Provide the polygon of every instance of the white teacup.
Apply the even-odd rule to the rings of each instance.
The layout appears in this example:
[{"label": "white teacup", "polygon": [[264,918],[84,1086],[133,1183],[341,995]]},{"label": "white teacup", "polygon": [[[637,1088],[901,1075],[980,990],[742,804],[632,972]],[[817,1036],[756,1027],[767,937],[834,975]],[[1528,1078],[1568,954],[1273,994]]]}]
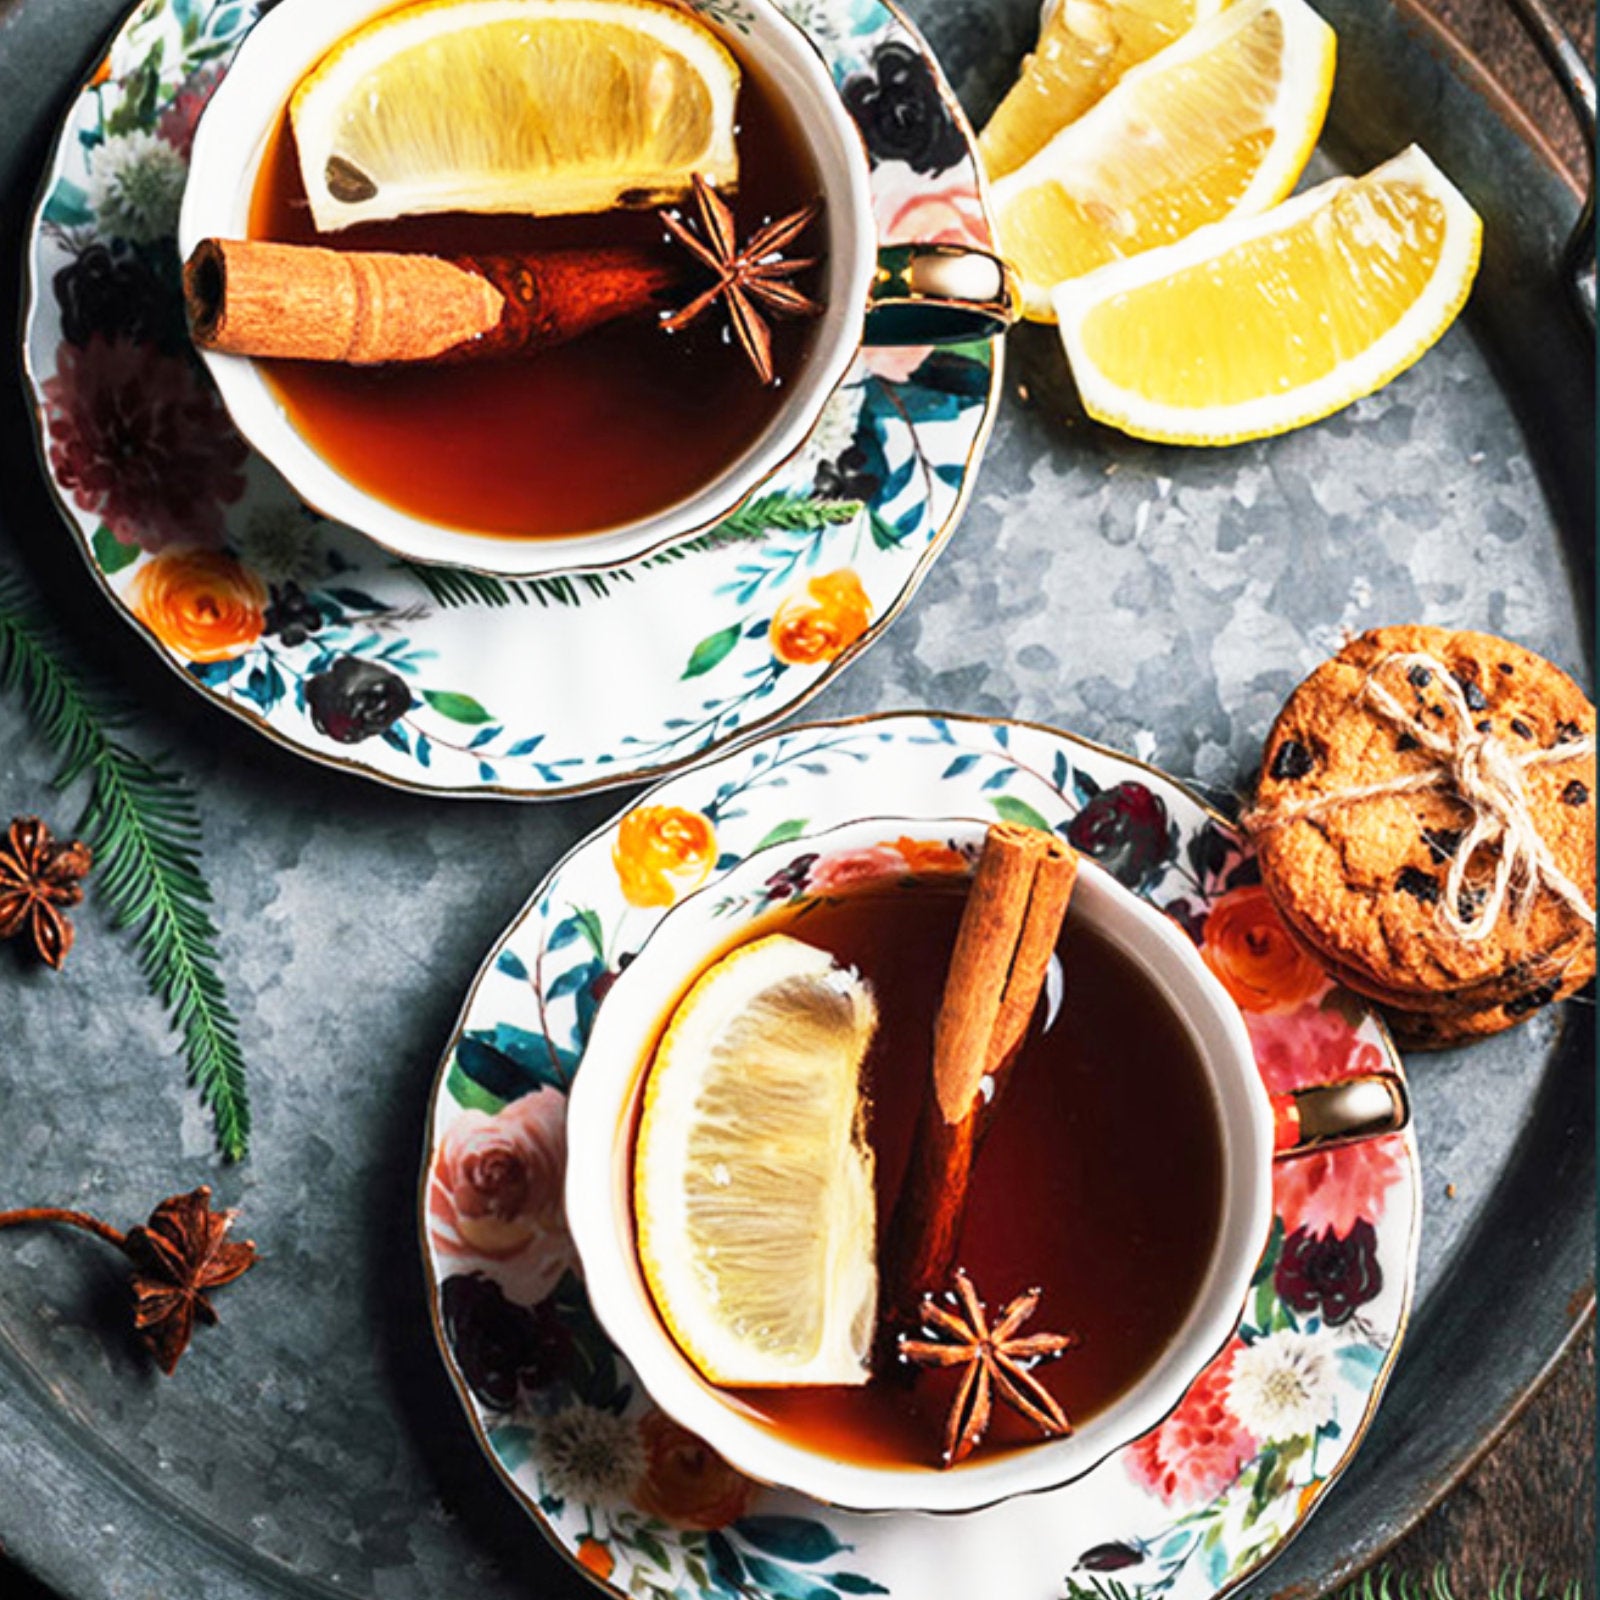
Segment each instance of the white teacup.
[{"label": "white teacup", "polygon": [[[359,487],[330,465],[295,427],[253,359],[207,351],[202,354],[237,427],[310,505],[409,558],[514,576],[615,566],[712,526],[749,498],[799,449],[863,343],[936,343],[977,338],[1003,331],[1015,315],[1015,289],[1006,267],[987,252],[942,245],[877,247],[866,149],[828,70],[811,39],[768,0],[743,0],[735,50],[756,64],[810,145],[828,215],[830,244],[819,298],[825,303],[814,339],[779,413],[760,436],[699,491],[651,515],[598,532],[516,539],[452,527],[412,515]],[[178,245],[185,260],[204,237],[247,238],[252,195],[270,139],[297,84],[333,45],[374,16],[395,9],[397,0],[283,0],[248,36],[199,122],[179,224]],[[708,10],[701,20],[722,31]]]},{"label": "white teacup", "polygon": [[955,1468],[869,1466],[837,1459],[776,1435],[698,1373],[664,1329],[637,1263],[631,1201],[634,1112],[661,1023],[705,963],[737,941],[742,925],[772,908],[761,887],[800,855],[861,850],[903,837],[954,845],[975,858],[988,825],[975,819],[865,819],[759,851],[669,912],[607,995],[596,1017],[569,1105],[566,1210],[594,1310],[655,1401],[747,1475],[851,1510],[965,1511],[1072,1481],[1161,1421],[1236,1328],[1271,1229],[1274,1149],[1390,1132],[1406,1122],[1405,1092],[1396,1079],[1362,1079],[1298,1093],[1292,1117],[1268,1101],[1239,1009],[1180,928],[1089,860],[1083,861],[1069,914],[1092,925],[1138,965],[1188,1029],[1207,1072],[1221,1129],[1223,1193],[1216,1239],[1200,1289],[1172,1343],[1127,1393],[1067,1437],[989,1457],[982,1453]]}]

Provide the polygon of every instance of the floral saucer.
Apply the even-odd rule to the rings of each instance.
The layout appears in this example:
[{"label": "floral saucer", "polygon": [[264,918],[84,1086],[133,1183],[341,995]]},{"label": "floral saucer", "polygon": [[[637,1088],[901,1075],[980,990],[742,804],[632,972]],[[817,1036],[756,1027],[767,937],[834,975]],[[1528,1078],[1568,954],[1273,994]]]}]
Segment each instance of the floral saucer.
[{"label": "floral saucer", "polygon": [[[24,353],[46,474],[96,576],[114,604],[203,695],[308,757],[408,789],[544,797],[585,791],[679,768],[733,737],[789,714],[867,647],[908,601],[951,533],[969,493],[999,395],[1000,349],[986,345],[866,351],[800,451],[749,505],[708,535],[616,570],[516,581],[407,564],[308,509],[234,431],[185,334],[173,233],[196,121],[248,28],[275,0],[142,0],[67,113],[29,241]],[[991,242],[968,126],[921,38],[880,0],[784,0],[827,60],[871,153],[874,206],[881,242]],[[695,0],[707,14],[738,30],[742,0]]]},{"label": "floral saucer", "polygon": [[[1401,1065],[1377,1017],[1303,958],[1275,921],[1247,845],[1182,786],[1141,764],[1044,727],[911,712],[803,727],[759,738],[660,785],[570,853],[539,888],[478,975],[440,1069],[429,1126],[420,1219],[436,1332],[474,1432],[506,1482],[559,1548],[610,1592],[661,1600],[836,1600],[857,1595],[1003,1594],[1016,1600],[1110,1596],[1212,1600],[1252,1574],[1291,1538],[1360,1444],[1403,1337],[1414,1284],[1420,1201],[1419,1163],[1410,1133],[1281,1161],[1274,1175],[1276,1223],[1240,1329],[1162,1424],[1073,1484],[963,1516],[853,1515],[745,1480],[651,1404],[598,1325],[577,1274],[561,1211],[565,1101],[597,1004],[668,906],[758,849],[863,816],[997,816],[1054,828],[1182,925],[1243,1010],[1265,1083],[1275,1092]],[[852,867],[800,852],[767,886],[775,898],[848,877]]]}]

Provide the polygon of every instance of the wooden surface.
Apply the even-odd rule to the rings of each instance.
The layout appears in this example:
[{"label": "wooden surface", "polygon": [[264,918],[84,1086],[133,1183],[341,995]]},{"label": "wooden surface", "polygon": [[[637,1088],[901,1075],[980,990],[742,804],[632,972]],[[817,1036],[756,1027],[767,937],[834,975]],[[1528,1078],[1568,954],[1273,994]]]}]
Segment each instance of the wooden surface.
[{"label": "wooden surface", "polygon": [[[1547,1576],[1555,1588],[1577,1582],[1592,1596],[1596,1579],[1595,1339],[1592,1326],[1481,1464],[1389,1555],[1396,1570],[1425,1576],[1442,1563],[1458,1600],[1488,1600],[1496,1580],[1509,1569],[1523,1567],[1530,1577]],[[1586,157],[1574,123],[1554,81],[1505,0],[1425,0],[1498,76],[1581,182],[1586,178]],[[1551,0],[1551,5],[1592,66],[1597,15],[1592,0]]]},{"label": "wooden surface", "polygon": [[[1491,1452],[1386,1559],[1394,1569],[1422,1577],[1443,1565],[1457,1600],[1489,1600],[1495,1581],[1509,1569],[1523,1568],[1530,1579],[1545,1577],[1556,1590],[1577,1582],[1593,1596],[1596,1570],[1595,1475],[1595,1340],[1592,1326]],[[1577,176],[1585,177],[1585,155],[1565,106],[1544,65],[1503,0],[1427,0],[1498,76]],[[1591,0],[1553,0],[1554,9],[1592,62],[1596,14]],[[7,1567],[0,1547],[0,1596],[5,1600],[54,1600]]]}]

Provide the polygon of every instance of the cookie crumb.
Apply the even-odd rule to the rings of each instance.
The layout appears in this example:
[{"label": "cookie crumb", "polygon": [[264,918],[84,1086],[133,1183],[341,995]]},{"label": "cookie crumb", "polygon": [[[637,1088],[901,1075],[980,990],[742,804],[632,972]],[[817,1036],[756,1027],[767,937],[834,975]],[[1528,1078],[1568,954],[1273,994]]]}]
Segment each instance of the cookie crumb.
[{"label": "cookie crumb", "polygon": [[1457,1190],[1454,1182],[1445,1184],[1445,1194],[1448,1199],[1453,1199],[1457,1198]]}]

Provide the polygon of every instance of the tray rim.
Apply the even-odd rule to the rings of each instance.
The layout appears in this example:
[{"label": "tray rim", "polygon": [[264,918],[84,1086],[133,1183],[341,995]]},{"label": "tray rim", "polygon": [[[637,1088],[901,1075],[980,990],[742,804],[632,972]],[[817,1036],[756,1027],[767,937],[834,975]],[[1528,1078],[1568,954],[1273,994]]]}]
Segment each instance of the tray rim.
[{"label": "tray rim", "polygon": [[[1467,1452],[1416,1499],[1405,1502],[1394,1527],[1353,1564],[1346,1558],[1328,1576],[1322,1594],[1382,1558],[1470,1474],[1515,1424],[1597,1316],[1596,1278],[1593,1272],[1568,1303],[1568,1328],[1536,1372]],[[1464,88],[1478,99],[1579,204],[1584,187],[1486,63],[1445,20],[1428,10],[1421,0],[1382,0],[1410,31],[1445,60]],[[184,1539],[198,1549],[227,1554],[240,1571],[261,1574],[261,1558],[254,1549],[208,1521],[198,1523],[179,1523]],[[78,1480],[82,1492],[98,1496],[110,1491],[123,1506],[148,1504],[139,1489],[115,1476],[109,1462],[80,1454],[87,1469]],[[85,54],[86,66],[57,93],[62,106],[85,90],[97,64],[139,3],[128,0],[126,11],[99,34]],[[23,345],[32,280],[26,266],[20,274],[20,302],[14,310],[12,352],[19,378],[27,379]],[[68,1600],[36,1561],[25,1561],[0,1532],[0,1574],[7,1564]],[[60,131],[49,139],[42,168],[21,211],[30,227],[42,205]],[[770,734],[778,724],[746,728],[725,744],[701,753],[697,759],[714,759],[733,752],[746,736],[753,740]],[[293,1581],[330,1596],[344,1595],[313,1575],[301,1574]],[[649,775],[649,784],[672,777],[680,767],[664,767]],[[471,797],[494,801],[518,797],[487,791],[471,791]],[[22,1408],[38,1410],[39,1397],[25,1392],[18,1397]],[[970,122],[951,91],[949,96],[963,127],[970,132]],[[882,0],[901,20],[907,20],[901,0]],[[992,428],[998,409],[992,388],[987,427]],[[406,793],[414,792],[366,774],[354,774]],[[296,749],[296,753],[342,772],[346,769]],[[48,1439],[52,1431],[48,1422],[36,1422],[39,1434]],[[456,797],[449,791],[430,790],[427,796],[443,799]],[[22,0],[0,0],[1,16]],[[806,696],[789,709],[796,713],[809,702]],[[39,439],[33,428],[33,449],[37,458]]]}]

